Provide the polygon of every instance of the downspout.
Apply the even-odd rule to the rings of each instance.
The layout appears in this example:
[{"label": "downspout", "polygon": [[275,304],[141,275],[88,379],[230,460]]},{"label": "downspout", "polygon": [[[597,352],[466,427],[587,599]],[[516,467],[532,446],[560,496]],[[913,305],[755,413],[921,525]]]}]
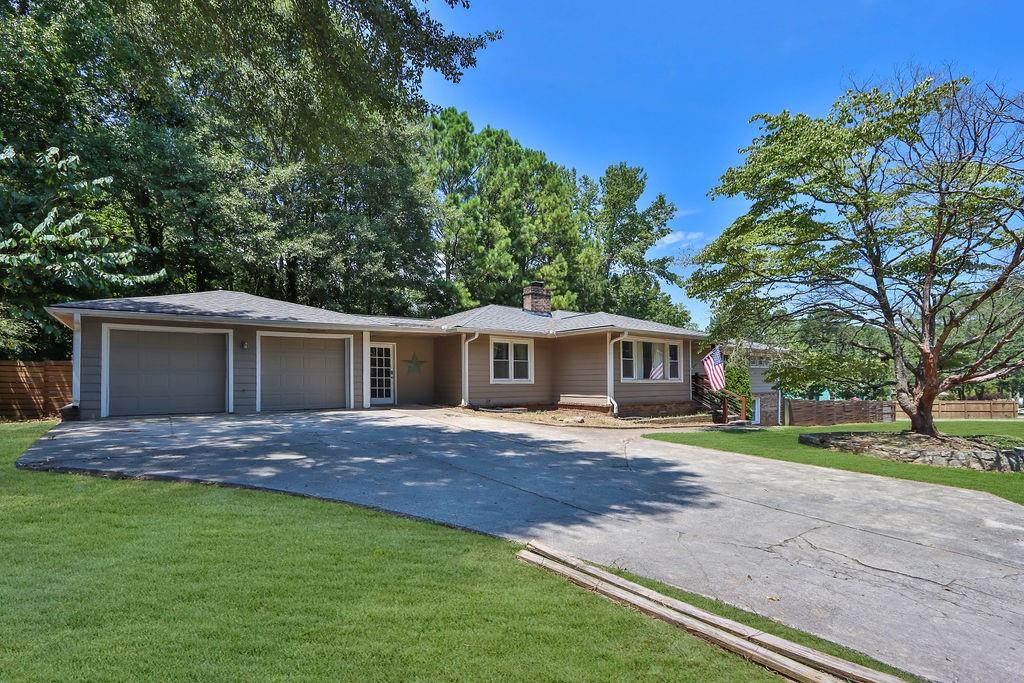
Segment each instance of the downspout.
[{"label": "downspout", "polygon": [[471,338],[467,339],[465,334],[462,335],[462,395],[460,406],[465,407],[469,407],[469,344],[476,340],[480,336],[480,332],[475,332]]},{"label": "downspout", "polygon": [[614,344],[623,340],[629,335],[628,331],[621,334],[621,335],[613,339],[610,332],[607,335],[607,399],[613,410],[613,416],[618,416],[619,407],[614,397]]}]

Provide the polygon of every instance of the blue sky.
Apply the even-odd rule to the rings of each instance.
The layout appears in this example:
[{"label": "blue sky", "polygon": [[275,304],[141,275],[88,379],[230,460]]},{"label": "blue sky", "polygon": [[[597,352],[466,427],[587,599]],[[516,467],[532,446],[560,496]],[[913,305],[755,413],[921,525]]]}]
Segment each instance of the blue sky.
[{"label": "blue sky", "polygon": [[[470,10],[449,10],[442,2],[429,3],[431,12],[453,30],[466,33],[500,28],[505,36],[480,54],[479,64],[456,85],[429,74],[423,88],[431,103],[467,110],[476,125],[506,128],[525,145],[544,151],[554,161],[598,177],[607,165],[621,161],[646,168],[649,194],[662,192],[679,207],[671,237],[657,247],[658,253],[675,254],[704,245],[744,210],[741,200],[709,200],[707,194],[724,170],[741,159],[736,151],[749,143],[757,130],[748,120],[754,113],[788,110],[820,114],[854,81],[881,80],[908,65],[954,69],[980,80],[991,80],[1024,90],[1024,49],[1020,35],[1024,5],[1012,2],[720,2],[524,1],[474,0]],[[671,286],[672,297],[687,304],[699,325],[708,323],[708,307]]]}]

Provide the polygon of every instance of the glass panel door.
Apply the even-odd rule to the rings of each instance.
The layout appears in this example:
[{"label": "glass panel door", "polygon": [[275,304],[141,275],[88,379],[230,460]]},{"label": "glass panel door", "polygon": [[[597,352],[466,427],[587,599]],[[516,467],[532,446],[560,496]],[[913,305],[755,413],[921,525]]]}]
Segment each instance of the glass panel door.
[{"label": "glass panel door", "polygon": [[369,350],[370,357],[369,368],[371,405],[389,405],[394,403],[394,346],[390,344],[371,344]]}]

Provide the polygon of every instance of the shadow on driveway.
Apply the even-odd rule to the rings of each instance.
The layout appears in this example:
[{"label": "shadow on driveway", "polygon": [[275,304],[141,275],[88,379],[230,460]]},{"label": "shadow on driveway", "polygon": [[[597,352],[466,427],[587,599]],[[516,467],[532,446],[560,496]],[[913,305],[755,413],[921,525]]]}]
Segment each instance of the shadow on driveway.
[{"label": "shadow on driveway", "polygon": [[18,460],[19,467],[134,477],[187,480],[239,485],[352,502],[526,541],[546,525],[588,525],[605,516],[657,515],[684,506],[713,506],[696,474],[673,460],[619,456],[607,450],[581,449],[579,443],[519,433],[509,434],[456,428],[398,411],[285,413],[255,416],[219,416],[129,419],[60,424]]}]

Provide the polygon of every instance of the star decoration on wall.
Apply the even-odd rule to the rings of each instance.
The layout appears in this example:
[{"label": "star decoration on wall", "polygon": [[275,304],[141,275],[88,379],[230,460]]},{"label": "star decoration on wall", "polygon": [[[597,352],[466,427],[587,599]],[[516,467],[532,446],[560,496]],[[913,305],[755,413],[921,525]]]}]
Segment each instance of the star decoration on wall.
[{"label": "star decoration on wall", "polygon": [[414,351],[411,358],[404,361],[407,367],[407,372],[410,374],[421,374],[422,367],[427,362],[419,359]]}]

